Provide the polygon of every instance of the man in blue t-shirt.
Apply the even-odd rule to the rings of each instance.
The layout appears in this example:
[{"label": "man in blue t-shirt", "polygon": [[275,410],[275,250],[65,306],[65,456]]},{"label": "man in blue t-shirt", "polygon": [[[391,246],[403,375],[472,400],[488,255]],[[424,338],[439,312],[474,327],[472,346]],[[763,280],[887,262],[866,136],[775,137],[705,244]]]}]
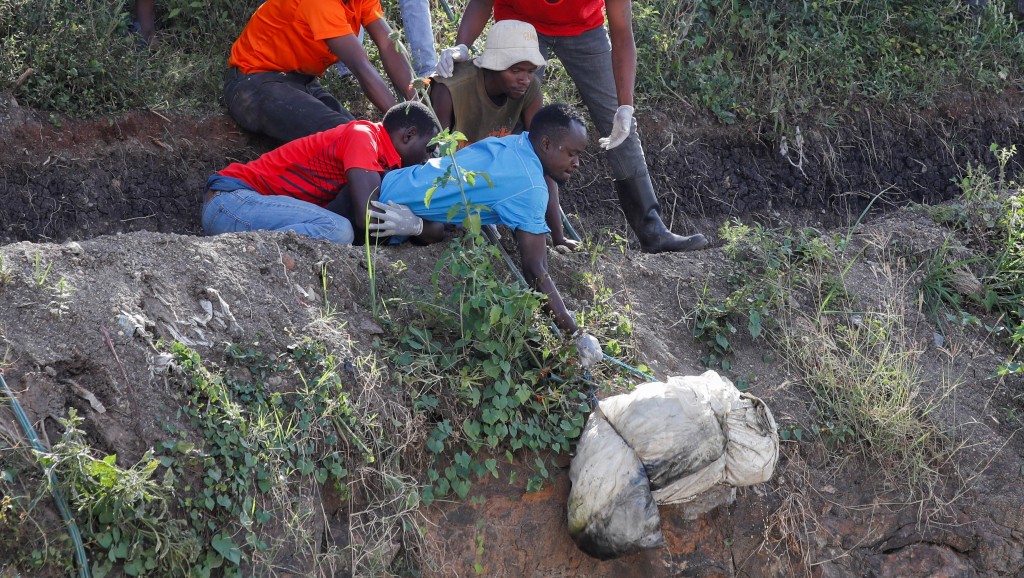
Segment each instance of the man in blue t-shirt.
[{"label": "man in blue t-shirt", "polygon": [[[482,224],[504,224],[514,230],[520,253],[524,277],[534,289],[549,296],[546,306],[560,329],[568,335],[576,336],[579,329],[563,302],[547,270],[546,235],[549,231],[545,219],[548,197],[545,175],[560,184],[564,183],[579,166],[580,155],[587,146],[587,134],[583,118],[571,108],[560,103],[540,108],[534,117],[529,132],[500,138],[486,138],[455,153],[455,161],[460,169],[478,173],[473,182],[462,181],[466,199],[470,204],[485,207],[480,213]],[[463,194],[456,182],[435,189],[428,207],[425,201],[426,192],[443,177],[453,161],[450,157],[429,160],[426,164],[389,171],[383,178],[379,200],[370,201],[376,209],[370,215],[378,221],[369,223],[369,229],[379,236],[408,236],[419,242],[428,243],[444,239],[443,223],[459,223],[466,217]],[[577,338],[581,360],[587,365],[601,358],[601,347],[591,335],[583,334]],[[366,208],[353,203],[349,217],[355,227],[366,222]],[[460,207],[451,218],[449,214],[452,207]]]}]

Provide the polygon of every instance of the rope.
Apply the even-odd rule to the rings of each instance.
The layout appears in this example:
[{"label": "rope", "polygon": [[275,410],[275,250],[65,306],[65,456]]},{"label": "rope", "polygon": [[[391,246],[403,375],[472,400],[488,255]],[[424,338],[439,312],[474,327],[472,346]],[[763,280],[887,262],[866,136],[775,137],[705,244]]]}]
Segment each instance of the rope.
[{"label": "rope", "polygon": [[[61,516],[65,522],[74,547],[79,578],[90,578],[90,570],[81,535],[71,511],[57,485],[57,478],[53,470],[44,470],[48,479],[50,490]],[[42,453],[47,452],[19,403],[0,374],[0,386],[2,386],[3,393],[9,401],[16,418],[26,438],[37,452]]]},{"label": "rope", "polygon": [[563,210],[559,207],[562,222],[565,229],[571,239],[578,242],[582,240],[581,238],[572,225]]}]

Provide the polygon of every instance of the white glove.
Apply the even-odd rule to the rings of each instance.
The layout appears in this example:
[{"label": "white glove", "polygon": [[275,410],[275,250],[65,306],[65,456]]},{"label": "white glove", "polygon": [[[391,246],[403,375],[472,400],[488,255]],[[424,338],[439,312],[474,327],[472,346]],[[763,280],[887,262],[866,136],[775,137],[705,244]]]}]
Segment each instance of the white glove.
[{"label": "white glove", "polygon": [[370,203],[381,212],[370,215],[379,221],[368,224],[368,229],[379,237],[384,237],[396,235],[401,236],[416,236],[422,233],[424,223],[422,219],[414,214],[409,207],[389,201],[386,205],[375,200]]},{"label": "white glove", "polygon": [[576,343],[580,362],[584,368],[589,368],[593,366],[602,359],[603,353],[600,344],[596,338],[587,333],[583,333],[578,336]]},{"label": "white glove", "polygon": [[616,147],[626,140],[630,135],[632,125],[634,109],[631,105],[621,105],[617,109],[613,119],[613,126],[610,135],[606,137],[599,138],[599,143],[600,147],[606,150],[611,149]]},{"label": "white glove", "polygon": [[454,64],[457,62],[463,62],[468,60],[470,55],[468,47],[462,43],[453,47],[443,49],[439,55],[435,71],[440,77],[451,77],[454,70]]}]

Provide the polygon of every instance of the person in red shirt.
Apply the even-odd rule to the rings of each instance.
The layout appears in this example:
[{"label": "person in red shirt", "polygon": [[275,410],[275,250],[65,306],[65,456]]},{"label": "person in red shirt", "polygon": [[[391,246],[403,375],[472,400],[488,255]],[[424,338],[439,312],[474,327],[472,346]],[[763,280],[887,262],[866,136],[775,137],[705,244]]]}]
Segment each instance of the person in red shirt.
[{"label": "person in red shirt", "polygon": [[[629,224],[639,239],[641,250],[651,253],[694,250],[707,246],[704,235],[679,236],[669,231],[659,215],[659,207],[633,119],[633,104],[636,69],[636,48],[632,29],[631,0],[469,0],[459,25],[455,47],[444,49],[439,56],[438,73],[451,69],[452,63],[469,60],[469,46],[478,38],[493,13],[495,20],[517,20],[530,23],[535,27],[543,56],[546,60],[552,52],[558,57],[577,87],[597,129],[604,137],[598,140],[605,151],[621,206]],[[608,26],[604,27],[606,11]]]},{"label": "person in red shirt", "polygon": [[390,37],[391,30],[383,16],[380,0],[267,0],[255,12],[232,47],[224,87],[224,98],[230,115],[243,129],[265,134],[285,142],[332,128],[354,119],[339,101],[322,87],[317,79],[329,67],[340,60],[345,64],[359,83],[370,102],[383,113],[397,103],[395,95],[371,63],[356,35],[361,25],[367,31],[378,48],[385,71],[399,94],[406,98],[412,97],[411,74],[408,63],[398,51]]},{"label": "person in red shirt", "polygon": [[428,143],[439,131],[436,118],[426,106],[418,102],[404,102],[389,109],[381,123],[358,120],[290,142],[248,163],[233,163],[208,178],[202,209],[202,227],[207,235],[256,230],[289,231],[341,244],[351,244],[354,239],[353,225],[343,214],[351,214],[345,203],[365,205],[380,187],[382,175],[389,170],[423,163],[429,156]]}]

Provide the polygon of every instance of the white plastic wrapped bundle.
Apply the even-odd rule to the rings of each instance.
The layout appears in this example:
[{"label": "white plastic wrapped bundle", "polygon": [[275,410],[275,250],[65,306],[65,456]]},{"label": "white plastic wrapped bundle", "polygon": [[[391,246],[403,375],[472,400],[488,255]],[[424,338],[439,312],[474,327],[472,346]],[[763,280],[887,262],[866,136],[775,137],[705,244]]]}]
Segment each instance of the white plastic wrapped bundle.
[{"label": "white plastic wrapped bundle", "polygon": [[699,471],[721,457],[725,450],[726,439],[706,389],[679,384],[670,380],[669,384],[654,382],[638,386],[631,394],[614,396],[600,403],[599,411],[624,441],[637,455],[644,466],[653,490],[664,488],[674,481]]},{"label": "white plastic wrapped bundle", "polygon": [[569,473],[572,486],[569,497],[569,531],[574,540],[582,550],[597,558],[608,559],[641,549],[657,547],[664,544],[658,511],[650,491],[647,477],[637,457],[599,414],[592,414],[584,429]]},{"label": "white plastic wrapped bundle", "polygon": [[653,382],[639,386],[633,393],[604,399],[588,420],[570,470],[569,531],[581,550],[602,560],[663,543],[656,505],[689,501],[720,483],[738,487],[768,481],[775,469],[779,445],[775,422],[767,406],[755,396],[740,393],[731,382],[711,370],[699,376],[671,377],[667,383]]}]

